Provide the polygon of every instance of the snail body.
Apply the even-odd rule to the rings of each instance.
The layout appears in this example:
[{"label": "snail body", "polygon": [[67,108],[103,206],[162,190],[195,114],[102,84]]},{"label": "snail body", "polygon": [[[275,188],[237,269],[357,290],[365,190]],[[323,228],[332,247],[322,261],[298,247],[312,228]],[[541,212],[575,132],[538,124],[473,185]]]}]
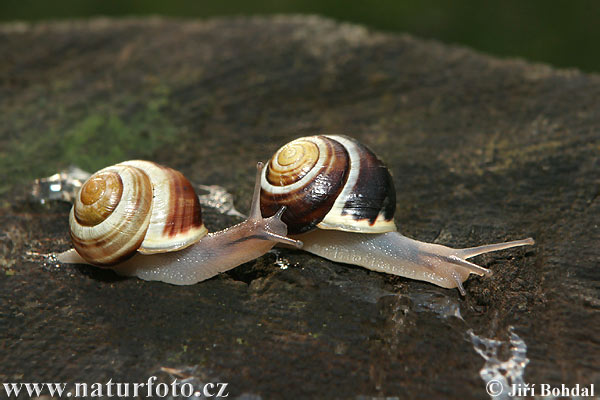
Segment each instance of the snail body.
[{"label": "snail body", "polygon": [[58,255],[58,261],[65,263],[84,263],[112,269],[120,275],[135,276],[147,280],[155,280],[180,285],[194,284],[256,258],[267,252],[278,242],[298,247],[302,245],[300,241],[287,238],[287,226],[280,220],[285,207],[269,218],[262,218],[259,205],[261,162],[257,167],[257,175],[250,215],[246,221],[218,232],[208,233],[202,222],[200,205],[192,186],[180,172],[146,161],[134,160],[108,167],[92,175],[81,188],[70,214],[70,234],[75,248]]},{"label": "snail body", "polygon": [[462,249],[455,249],[441,245],[421,242],[404,236],[398,232],[393,220],[395,209],[395,194],[393,180],[387,168],[371,150],[353,139],[343,136],[312,136],[297,139],[281,147],[270,160],[261,177],[261,207],[264,215],[271,215],[283,206],[287,208],[282,218],[292,236],[302,240],[304,250],[333,261],[358,265],[372,270],[429,282],[445,288],[458,288],[463,296],[465,292],[462,284],[471,274],[490,275],[491,271],[466,260],[471,257],[485,253],[535,243],[531,238],[521,240]]}]

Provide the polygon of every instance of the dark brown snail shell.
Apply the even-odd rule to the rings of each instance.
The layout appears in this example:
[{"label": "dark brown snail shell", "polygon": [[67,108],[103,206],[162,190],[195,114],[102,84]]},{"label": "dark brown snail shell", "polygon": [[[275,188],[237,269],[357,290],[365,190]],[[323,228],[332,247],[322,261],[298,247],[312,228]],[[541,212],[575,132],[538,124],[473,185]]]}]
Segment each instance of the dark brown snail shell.
[{"label": "dark brown snail shell", "polygon": [[387,168],[371,150],[353,139],[343,136],[326,136],[322,135],[299,138],[281,147],[270,160],[262,175],[261,209],[264,215],[273,215],[282,206],[288,207],[282,219],[288,226],[289,234],[296,234],[306,232],[316,228],[368,233],[382,233],[396,230],[393,219],[396,205],[395,191],[393,181]]}]

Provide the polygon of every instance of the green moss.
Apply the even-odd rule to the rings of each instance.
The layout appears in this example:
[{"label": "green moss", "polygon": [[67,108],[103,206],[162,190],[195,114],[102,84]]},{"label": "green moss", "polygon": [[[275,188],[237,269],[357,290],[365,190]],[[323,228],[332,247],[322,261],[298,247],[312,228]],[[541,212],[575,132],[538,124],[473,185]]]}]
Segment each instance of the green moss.
[{"label": "green moss", "polygon": [[0,145],[0,170],[6,178],[0,180],[0,194],[9,191],[14,185],[52,174],[69,165],[76,165],[86,170],[93,171],[126,159],[143,158],[153,158],[158,151],[177,142],[178,130],[170,121],[164,110],[168,104],[169,91],[161,85],[142,103],[126,95],[111,104],[101,104],[91,105],[84,110],[72,110],[65,112],[61,104],[48,104],[49,109],[46,114],[38,117],[41,121],[27,121],[24,115],[36,115],[31,113],[39,108],[41,99],[13,116],[12,125],[9,129],[18,134],[4,146]]},{"label": "green moss", "polygon": [[85,169],[94,170],[119,161],[130,158],[140,158],[149,157],[162,146],[173,143],[176,130],[156,113],[149,112],[145,115],[136,115],[127,121],[114,114],[91,114],[67,131],[61,143],[61,158],[69,164],[77,165]]}]

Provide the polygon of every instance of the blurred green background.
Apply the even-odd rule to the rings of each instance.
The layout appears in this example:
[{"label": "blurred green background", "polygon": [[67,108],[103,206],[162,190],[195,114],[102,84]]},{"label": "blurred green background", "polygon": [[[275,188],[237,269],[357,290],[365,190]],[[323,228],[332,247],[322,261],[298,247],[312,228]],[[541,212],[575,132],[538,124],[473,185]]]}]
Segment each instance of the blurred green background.
[{"label": "blurred green background", "polygon": [[434,38],[447,43],[461,44],[498,56],[519,57],[551,64],[558,67],[574,67],[590,72],[600,71],[599,41],[600,37],[600,0],[504,0],[495,2],[482,0],[424,0],[420,1],[382,0],[365,1],[357,0],[236,0],[232,1],[150,0],[38,0],[0,0],[0,21],[61,19],[99,16],[134,16],[157,15],[192,18],[203,18],[228,15],[245,15],[290,13],[317,14],[340,20],[363,24],[378,30],[409,33],[426,38]]}]

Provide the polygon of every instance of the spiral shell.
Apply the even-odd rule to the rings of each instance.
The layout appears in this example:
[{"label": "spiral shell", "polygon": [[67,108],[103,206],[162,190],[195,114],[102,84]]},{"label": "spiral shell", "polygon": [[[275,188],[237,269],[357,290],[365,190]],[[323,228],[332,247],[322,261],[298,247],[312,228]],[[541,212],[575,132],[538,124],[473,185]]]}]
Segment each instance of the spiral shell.
[{"label": "spiral shell", "polygon": [[343,136],[312,136],[297,139],[281,147],[270,160],[262,175],[261,210],[265,216],[272,215],[283,205],[288,207],[282,219],[288,226],[289,233],[294,234],[306,232],[316,228],[368,233],[382,233],[396,230],[393,218],[395,210],[395,193],[393,181],[387,168],[372,151],[351,138]]},{"label": "spiral shell", "polygon": [[74,247],[85,260],[96,265],[112,265],[129,257],[137,251],[144,254],[149,254],[179,250],[196,242],[206,235],[207,231],[202,222],[200,205],[191,183],[179,172],[148,161],[133,160],[105,168],[92,175],[83,185],[76,199],[70,214],[70,232]]}]

